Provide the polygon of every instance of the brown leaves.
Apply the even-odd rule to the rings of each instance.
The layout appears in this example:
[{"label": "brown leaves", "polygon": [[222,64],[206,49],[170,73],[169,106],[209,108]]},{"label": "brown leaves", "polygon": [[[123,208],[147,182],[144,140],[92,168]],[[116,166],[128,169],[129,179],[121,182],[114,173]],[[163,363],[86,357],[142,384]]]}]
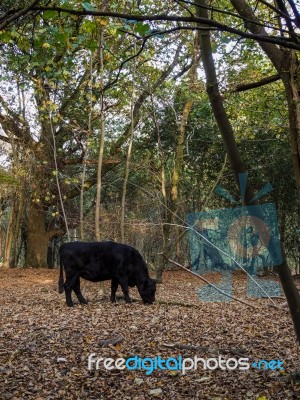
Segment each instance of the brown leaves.
[{"label": "brown leaves", "polygon": [[[199,302],[197,296],[199,281],[183,272],[173,271],[165,274],[164,284],[158,286],[157,299],[165,302],[146,306],[142,304],[136,290],[131,289],[131,294],[137,301],[129,305],[120,299],[115,306],[109,302],[109,282],[106,283],[106,295],[101,301],[98,297],[98,285],[82,281],[83,290],[90,302],[86,307],[76,303],[73,309],[66,308],[64,295],[57,294],[58,270],[30,270],[1,270],[0,282],[1,310],[0,350],[0,399],[45,400],[68,399],[72,400],[127,399],[133,400],[150,399],[248,399],[252,400],[287,399],[297,399],[300,392],[299,384],[277,379],[281,374],[277,371],[260,371],[253,369],[247,371],[207,370],[187,371],[185,375],[178,371],[158,370],[146,375],[145,370],[116,370],[106,371],[101,363],[99,370],[88,370],[87,360],[91,352],[102,358],[159,357],[216,357],[217,353],[229,357],[246,357],[270,359],[280,359],[284,361],[285,375],[300,369],[299,355],[289,315],[285,309],[275,310],[268,308],[266,300],[255,300],[260,312],[250,310],[244,305],[233,303],[213,303]],[[242,276],[234,278],[241,297],[245,282]],[[242,349],[245,353],[240,354],[228,353]],[[164,347],[165,343],[177,345],[172,348]]]}]

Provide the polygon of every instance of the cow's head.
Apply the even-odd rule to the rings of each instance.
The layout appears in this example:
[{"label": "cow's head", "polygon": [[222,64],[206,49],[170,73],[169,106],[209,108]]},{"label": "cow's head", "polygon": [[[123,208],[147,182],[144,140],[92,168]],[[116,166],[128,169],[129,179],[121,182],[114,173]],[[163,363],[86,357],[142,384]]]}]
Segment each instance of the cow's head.
[{"label": "cow's head", "polygon": [[156,285],[156,281],[154,279],[148,278],[146,279],[145,279],[143,283],[138,289],[142,299],[145,304],[152,304],[155,300]]}]

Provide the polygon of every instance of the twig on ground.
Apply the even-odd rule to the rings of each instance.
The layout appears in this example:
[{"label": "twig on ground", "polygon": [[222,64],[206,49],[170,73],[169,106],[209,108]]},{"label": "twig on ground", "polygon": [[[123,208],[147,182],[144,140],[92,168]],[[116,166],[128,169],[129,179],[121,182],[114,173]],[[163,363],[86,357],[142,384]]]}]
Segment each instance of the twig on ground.
[{"label": "twig on ground", "polygon": [[203,281],[225,296],[230,298],[247,306],[255,309],[259,309],[256,306],[248,303],[243,300],[236,297],[232,296],[220,289],[216,286],[208,281],[208,280],[197,274],[180,264],[174,261],[169,259],[165,254],[161,253],[160,253],[167,261],[177,266],[191,274],[197,277],[201,280]]},{"label": "twig on ground", "polygon": [[100,346],[105,347],[111,345],[115,345],[124,341],[123,337],[117,337],[113,338],[104,340],[100,340],[99,343]]}]

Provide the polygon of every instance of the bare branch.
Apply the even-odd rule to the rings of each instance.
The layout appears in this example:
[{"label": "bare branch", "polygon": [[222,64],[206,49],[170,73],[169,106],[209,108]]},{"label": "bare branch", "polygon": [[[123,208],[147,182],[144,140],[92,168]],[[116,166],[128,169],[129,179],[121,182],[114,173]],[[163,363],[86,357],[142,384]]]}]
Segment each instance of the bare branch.
[{"label": "bare branch", "polygon": [[279,80],[281,79],[279,75],[277,74],[262,79],[256,82],[254,82],[246,84],[240,84],[236,86],[237,87],[230,92],[241,92],[252,89],[256,88],[261,87],[263,86]]},{"label": "bare branch", "polygon": [[299,26],[300,28],[300,14],[296,6],[294,1],[292,0],[288,0],[288,2],[290,5],[293,11],[295,18],[295,22],[298,28]]},{"label": "bare branch", "polygon": [[11,144],[11,141],[13,141],[9,138],[2,135],[0,135],[0,140],[7,143]]},{"label": "bare branch", "polygon": [[257,307],[253,305],[248,303],[243,300],[236,297],[232,296],[220,289],[216,286],[210,282],[205,278],[199,275],[180,264],[174,261],[169,259],[165,254],[161,253],[162,256],[169,262],[177,266],[191,274],[195,276],[206,283],[210,286],[211,286],[216,290],[225,296],[230,298],[247,306],[252,308],[257,309]]}]

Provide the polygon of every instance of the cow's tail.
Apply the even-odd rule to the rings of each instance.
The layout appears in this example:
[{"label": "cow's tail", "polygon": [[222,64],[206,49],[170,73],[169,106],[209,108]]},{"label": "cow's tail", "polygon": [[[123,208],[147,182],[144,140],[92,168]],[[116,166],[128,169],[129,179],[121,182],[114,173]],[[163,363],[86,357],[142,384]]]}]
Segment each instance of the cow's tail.
[{"label": "cow's tail", "polygon": [[60,294],[64,292],[64,285],[63,268],[62,257],[60,254],[60,272],[58,284],[58,291]]}]

